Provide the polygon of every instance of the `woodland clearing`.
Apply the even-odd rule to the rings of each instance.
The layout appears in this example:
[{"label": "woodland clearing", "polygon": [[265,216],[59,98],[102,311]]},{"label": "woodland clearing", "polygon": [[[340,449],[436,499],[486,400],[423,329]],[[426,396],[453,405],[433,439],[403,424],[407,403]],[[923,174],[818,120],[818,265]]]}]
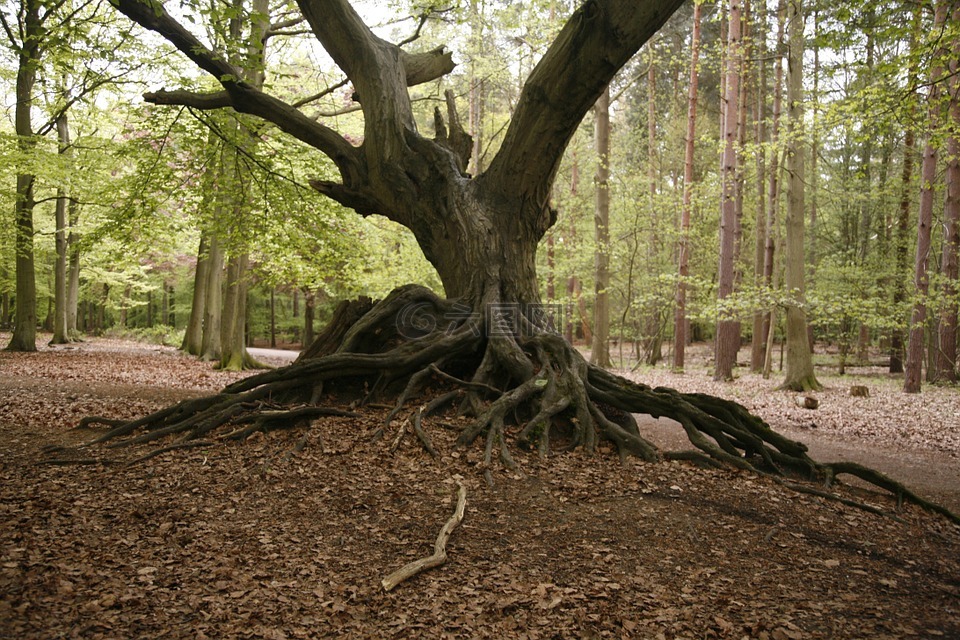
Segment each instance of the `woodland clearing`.
[{"label": "woodland clearing", "polygon": [[[173,638],[422,637],[599,638],[892,638],[960,637],[960,530],[943,518],[852,487],[844,495],[881,507],[892,519],[795,492],[743,471],[702,469],[685,462],[622,462],[608,446],[592,457],[579,451],[543,458],[517,450],[518,471],[493,468],[494,488],[485,485],[482,446],[455,448],[456,431],[441,427],[459,418],[424,420],[440,458],[431,458],[413,435],[399,436],[400,421],[378,442],[370,439],[390,409],[378,405],[354,409],[360,417],[321,417],[309,427],[254,436],[243,444],[225,443],[166,453],[136,465],[42,465],[43,445],[86,442],[102,429],[72,429],[83,415],[134,418],[181,399],[207,394],[249,374],[220,372],[168,348],[102,339],[28,354],[0,353],[0,637]],[[792,393],[772,391],[776,383],[744,374],[736,383],[715,383],[693,365],[683,377],[655,368],[630,374],[645,382],[733,398],[790,437],[807,442],[817,460],[858,459],[955,511],[960,507],[960,396],[956,389],[931,387],[908,396],[878,368],[862,368],[842,378],[823,374],[818,410],[801,409]],[[452,512],[455,481],[467,486],[467,515],[448,543],[448,562],[385,593],[379,580],[408,561],[429,554],[438,531]],[[690,446],[678,428],[648,419],[640,428],[661,447]],[[104,458],[130,459],[146,449],[100,450]],[[849,397],[852,384],[867,385],[869,398]]]}]

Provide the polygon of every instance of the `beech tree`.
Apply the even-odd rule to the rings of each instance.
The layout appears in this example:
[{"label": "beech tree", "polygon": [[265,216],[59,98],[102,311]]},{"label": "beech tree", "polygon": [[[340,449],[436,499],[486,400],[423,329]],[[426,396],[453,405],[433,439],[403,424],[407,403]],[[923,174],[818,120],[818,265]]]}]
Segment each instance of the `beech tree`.
[{"label": "beech tree", "polygon": [[785,284],[791,299],[786,306],[786,337],[787,353],[785,379],[780,387],[797,391],[819,390],[821,386],[815,377],[808,335],[806,315],[803,307],[805,292],[804,269],[804,211],[805,171],[804,150],[801,138],[803,111],[802,67],[804,14],[801,0],[790,0],[788,4],[789,39],[788,70],[788,112],[789,118],[787,148],[788,196],[786,221],[785,272]]},{"label": "beech tree", "polygon": [[[25,0],[17,6],[16,21],[8,21],[2,12],[4,30],[8,39],[7,45],[15,51],[18,57],[18,68],[16,82],[15,129],[20,149],[25,156],[32,152],[36,144],[36,132],[32,119],[35,86],[45,32],[44,24],[51,15],[48,11],[43,11],[42,3],[37,0]],[[35,175],[27,170],[18,171],[16,183],[15,219],[16,239],[16,299],[14,331],[7,349],[17,351],[36,351],[36,289],[33,247],[34,226],[33,215],[35,203]]]},{"label": "beech tree", "polygon": [[[375,304],[366,298],[341,304],[329,325],[293,365],[240,380],[214,396],[189,400],[113,429],[97,441],[150,442],[174,433],[187,441],[229,424],[235,439],[337,411],[319,404],[319,399],[339,390],[362,400],[389,395],[397,400],[384,429],[435,380],[449,386],[408,415],[421,432],[424,417],[459,400],[459,411],[473,417],[458,437],[462,446],[485,436],[487,465],[497,456],[505,466],[513,465],[509,443],[527,443],[546,455],[557,440],[593,451],[602,438],[612,442],[620,452],[653,461],[663,456],[698,459],[776,476],[789,469],[831,480],[837,473],[852,473],[899,493],[905,489],[874,472],[849,463],[820,464],[807,457],[805,445],[783,438],[737,403],[701,394],[689,394],[632,383],[589,363],[559,335],[541,305],[535,271],[536,247],[556,218],[548,196],[565,147],[613,76],[678,7],[681,1],[587,0],[572,14],[527,79],[500,147],[484,170],[473,176],[465,171],[473,143],[461,127],[453,94],[446,94],[446,112],[435,110],[433,137],[422,135],[414,118],[408,87],[442,77],[453,69],[452,56],[443,48],[412,53],[373,34],[346,0],[300,0],[299,6],[317,40],[351,81],[364,115],[364,140],[355,145],[332,128],[245,81],[240,70],[205,45],[152,0],[117,0],[118,9],[143,26],[160,34],[223,86],[211,94],[171,89],[147,94],[147,101],[206,109],[231,108],[261,117],[330,158],[339,170],[339,180],[313,179],[313,188],[362,215],[380,214],[408,228],[439,275],[446,298],[420,286],[402,286]],[[699,452],[663,454],[640,436],[634,412],[677,419]],[[279,400],[298,406],[278,411]]]}]

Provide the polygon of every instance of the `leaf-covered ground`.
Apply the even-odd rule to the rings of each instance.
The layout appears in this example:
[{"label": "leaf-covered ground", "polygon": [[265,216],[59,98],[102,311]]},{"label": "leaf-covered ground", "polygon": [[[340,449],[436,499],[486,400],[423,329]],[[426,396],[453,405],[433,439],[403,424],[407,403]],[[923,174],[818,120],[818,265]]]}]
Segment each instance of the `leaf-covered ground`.
[{"label": "leaf-covered ground", "polygon": [[[745,473],[697,469],[684,463],[620,464],[615,455],[561,455],[544,462],[517,451],[521,474],[495,469],[493,490],[483,482],[482,449],[453,450],[454,432],[429,419],[425,424],[443,458],[434,462],[411,434],[397,441],[397,424],[377,443],[368,438],[383,422],[384,408],[366,408],[359,419],[325,419],[306,431],[279,432],[238,444],[171,452],[136,466],[38,466],[43,444],[86,441],[94,434],[70,429],[83,414],[131,417],[184,397],[218,389],[241,374],[222,374],[166,349],[102,341],[30,355],[0,354],[0,638],[407,638],[905,638],[960,637],[960,530],[941,519],[866,493],[854,497],[896,512],[895,520],[792,492]],[[827,454],[840,442],[867,452],[889,438],[896,449],[924,454],[929,471],[956,466],[956,438],[957,390],[924,391],[920,409],[877,388],[869,400],[844,401],[846,389],[833,382],[816,412],[789,408],[793,397],[748,380],[714,389],[696,372],[655,381],[735,396],[776,425],[824,440]],[[407,562],[430,553],[439,528],[452,514],[455,479],[468,487],[466,518],[448,543],[449,562],[384,594],[379,580]],[[123,460],[145,451],[98,450],[97,455]],[[669,427],[649,424],[645,428],[670,443]]]}]

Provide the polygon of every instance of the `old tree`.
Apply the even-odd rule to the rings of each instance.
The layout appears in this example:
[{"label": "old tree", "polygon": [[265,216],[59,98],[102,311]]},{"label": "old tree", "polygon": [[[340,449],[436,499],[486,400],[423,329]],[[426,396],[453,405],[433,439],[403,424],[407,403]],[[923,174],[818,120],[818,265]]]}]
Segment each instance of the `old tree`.
[{"label": "old tree", "polygon": [[[741,405],[714,397],[634,384],[589,364],[553,330],[540,308],[534,261],[538,243],[556,219],[548,195],[562,155],[577,126],[616,73],[676,10],[683,0],[587,0],[572,15],[527,80],[500,149],[485,171],[471,176],[465,170],[472,143],[459,122],[452,96],[448,96],[446,112],[435,111],[432,137],[423,134],[414,117],[408,87],[443,77],[453,69],[452,55],[442,49],[412,54],[372,33],[347,0],[297,0],[311,31],[351,82],[364,116],[364,138],[359,146],[290,105],[244,81],[242,73],[176,21],[157,0],[113,0],[120,11],[144,27],[158,33],[223,86],[221,91],[203,94],[178,90],[147,94],[148,102],[204,109],[229,108],[262,118],[330,158],[339,170],[339,181],[312,180],[313,188],[362,215],[381,214],[409,228],[444,283],[445,299],[421,287],[402,287],[376,304],[363,301],[341,305],[331,324],[293,365],[247,378],[210,397],[186,401],[130,423],[119,425],[98,440],[137,443],[175,436],[182,447],[220,428],[236,439],[336,411],[317,404],[323,392],[363,393],[363,399],[389,397],[397,404],[387,424],[428,387],[446,389],[418,402],[411,418],[419,429],[423,417],[441,409],[458,411],[473,417],[458,438],[462,446],[484,437],[487,461],[512,466],[511,447],[527,445],[546,455],[552,446],[595,448],[601,439],[613,442],[619,451],[652,461],[664,455],[640,435],[632,413],[666,416],[679,421],[697,450],[671,456],[733,466],[781,478],[786,471],[829,482],[839,473],[853,473],[910,500],[923,501],[880,474],[849,463],[821,464],[807,457],[805,446],[778,435]],[[805,485],[792,485],[803,491],[821,492]]]}]

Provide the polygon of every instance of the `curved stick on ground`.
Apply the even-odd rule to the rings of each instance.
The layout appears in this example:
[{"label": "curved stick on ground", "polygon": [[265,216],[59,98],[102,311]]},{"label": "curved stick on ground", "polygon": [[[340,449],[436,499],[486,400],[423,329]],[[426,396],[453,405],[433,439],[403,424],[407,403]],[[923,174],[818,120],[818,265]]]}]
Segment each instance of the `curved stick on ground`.
[{"label": "curved stick on ground", "polygon": [[381,581],[384,590],[388,592],[404,581],[424,571],[444,564],[447,558],[446,545],[453,531],[460,523],[464,517],[466,502],[466,489],[462,483],[457,482],[458,489],[457,498],[457,503],[454,513],[441,530],[435,542],[433,554],[410,563],[393,572]]}]

